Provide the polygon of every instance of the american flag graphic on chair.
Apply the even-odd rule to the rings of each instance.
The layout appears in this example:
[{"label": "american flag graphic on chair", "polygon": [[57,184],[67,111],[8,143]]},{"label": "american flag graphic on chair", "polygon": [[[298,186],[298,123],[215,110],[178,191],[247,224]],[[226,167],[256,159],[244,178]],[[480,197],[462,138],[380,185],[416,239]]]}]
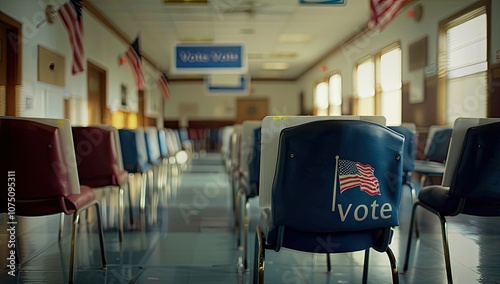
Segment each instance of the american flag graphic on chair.
[{"label": "american flag graphic on chair", "polygon": [[338,166],[339,172],[339,176],[340,192],[353,188],[358,187],[364,192],[371,196],[377,195],[381,195],[378,179],[374,175],[374,169],[370,164],[365,165],[358,162],[354,162],[349,160],[339,160],[339,164]]}]

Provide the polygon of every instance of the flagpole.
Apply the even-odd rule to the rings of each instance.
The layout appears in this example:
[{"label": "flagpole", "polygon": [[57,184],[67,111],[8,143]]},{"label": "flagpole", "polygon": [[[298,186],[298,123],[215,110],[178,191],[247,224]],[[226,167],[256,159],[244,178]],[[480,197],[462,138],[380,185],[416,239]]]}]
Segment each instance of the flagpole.
[{"label": "flagpole", "polygon": [[336,195],[337,189],[336,191],[337,186],[338,168],[338,163],[339,157],[338,155],[334,158],[336,159],[335,166],[334,184],[333,192],[332,207],[332,212],[335,212],[336,199]]}]

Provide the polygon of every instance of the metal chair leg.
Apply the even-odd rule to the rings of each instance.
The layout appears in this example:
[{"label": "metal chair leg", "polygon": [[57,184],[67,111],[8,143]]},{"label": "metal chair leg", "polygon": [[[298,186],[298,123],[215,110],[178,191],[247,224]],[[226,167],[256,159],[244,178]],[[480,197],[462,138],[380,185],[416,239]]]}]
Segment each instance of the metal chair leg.
[{"label": "metal chair leg", "polygon": [[245,231],[245,217],[246,211],[245,213],[246,207],[246,196],[244,191],[240,189],[237,193],[237,207],[238,229],[238,247],[241,247],[245,245],[245,235],[244,237]]},{"label": "metal chair leg", "polygon": [[446,220],[444,216],[439,215],[441,226],[443,244],[443,248],[445,260],[446,270],[447,275],[448,283],[451,284],[453,283],[452,274],[451,264],[449,246],[447,230]]},{"label": "metal chair leg", "polygon": [[390,247],[387,247],[387,248],[386,252],[388,256],[390,261],[392,278],[394,284],[399,284],[399,279],[397,267],[397,262],[395,257]]},{"label": "metal chair leg", "polygon": [[104,240],[103,228],[102,226],[101,213],[100,206],[98,202],[95,203],[96,215],[97,223],[100,242],[100,248],[102,264],[102,269],[106,269],[107,267],[107,262],[105,253]]},{"label": "metal chair leg", "polygon": [[331,272],[331,264],[330,253],[328,253],[326,254],[327,260],[327,272]]},{"label": "metal chair leg", "polygon": [[244,197],[243,210],[244,217],[243,215],[243,228],[244,228],[243,232],[243,236],[244,244],[243,242],[244,248],[244,269],[245,271],[249,271],[248,264],[248,243],[249,223],[249,205],[248,200],[245,195]]},{"label": "metal chair leg", "polygon": [[146,183],[147,181],[146,176],[144,173],[140,173],[140,208],[141,214],[144,214],[145,209],[146,189],[147,184]]},{"label": "metal chair leg", "polygon": [[368,273],[369,264],[369,260],[370,248],[366,249],[365,248],[364,257],[364,262],[362,278],[362,283],[365,284],[367,283]]},{"label": "metal chair leg", "polygon": [[260,228],[260,226],[257,226],[256,230],[255,247],[254,260],[254,264],[253,283],[256,284],[263,284],[264,282],[264,278],[265,256],[265,248],[264,246],[265,238]]},{"label": "metal chair leg", "polygon": [[119,209],[118,215],[118,219],[119,237],[119,241],[122,242],[123,240],[123,233],[124,229],[123,225],[124,219],[124,197],[123,199],[124,191],[123,189],[120,185],[119,190],[118,211]]},{"label": "metal chair leg", "polygon": [[[79,220],[80,216],[79,215],[80,212],[75,212],[73,216],[72,232],[71,243],[70,261],[69,274],[69,283],[73,283],[74,281],[74,269],[75,255],[76,237]],[[97,217],[100,218],[100,215]]]},{"label": "metal chair leg", "polygon": [[[418,200],[416,193],[416,191],[412,183],[410,182],[406,184],[410,187],[411,194],[412,204],[415,204]],[[415,228],[416,236],[418,239],[420,235],[418,227],[418,218],[415,214],[414,218]]]},{"label": "metal chair leg", "polygon": [[132,195],[131,191],[132,191],[130,180],[130,176],[127,182],[128,199],[129,203],[129,210],[130,224],[132,225],[134,223],[133,218],[133,210]]},{"label": "metal chair leg", "polygon": [[406,251],[405,258],[404,266],[403,271],[406,272],[407,272],[408,268],[409,257],[410,253],[412,237],[413,233],[413,228],[415,224],[416,209],[419,204],[419,202],[417,202],[413,205],[412,210],[412,212],[411,216],[410,225],[408,233],[408,238]]},{"label": "metal chair leg", "polygon": [[58,236],[60,241],[62,238],[64,226],[64,219],[65,221],[64,215],[65,215],[64,213],[60,213],[60,220]]}]

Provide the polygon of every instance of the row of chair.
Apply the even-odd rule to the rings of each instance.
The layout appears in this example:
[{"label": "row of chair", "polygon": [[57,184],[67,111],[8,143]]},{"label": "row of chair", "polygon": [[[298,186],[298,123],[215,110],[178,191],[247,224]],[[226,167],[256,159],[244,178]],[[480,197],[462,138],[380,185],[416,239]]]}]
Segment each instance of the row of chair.
[{"label": "row of chair", "polygon": [[[187,162],[188,155],[183,151],[178,134],[172,129],[160,130],[154,128],[122,129],[118,130],[110,126],[71,127],[69,120],[59,119],[4,117],[0,119],[1,155],[1,169],[5,172],[13,172],[14,182],[12,188],[12,200],[16,204],[14,214],[7,204],[7,195],[1,197],[0,212],[12,214],[13,218],[17,216],[41,216],[62,213],[59,231],[59,240],[63,234],[64,214],[73,216],[69,281],[73,282],[76,235],[81,212],[95,206],[101,248],[102,266],[106,268],[106,259],[104,250],[102,218],[107,210],[101,210],[100,204],[94,190],[110,187],[119,187],[118,202],[118,212],[119,242],[123,241],[124,211],[124,189],[128,187],[128,196],[130,220],[133,224],[133,217],[130,181],[136,182],[132,175],[149,175],[150,209],[154,220],[156,206],[160,190],[168,188],[166,181],[178,171],[181,163]],[[146,206],[146,179],[142,179],[140,189],[140,208],[143,213]]]},{"label": "row of chair", "polygon": [[[399,188],[404,185],[410,187],[413,204],[412,223],[416,223],[415,208],[421,206],[437,214],[445,225],[444,216],[479,211],[485,216],[485,210],[477,209],[479,204],[486,206],[489,215],[498,215],[496,209],[498,197],[493,196],[490,204],[482,195],[483,200],[466,201],[469,197],[441,194],[450,190],[450,180],[455,181],[454,186],[463,187],[457,183],[462,177],[452,169],[450,162],[446,163],[450,158],[456,164],[463,159],[475,159],[476,164],[486,157],[461,149],[457,150],[450,146],[452,127],[432,127],[429,133],[424,160],[415,160],[416,141],[415,128],[410,125],[389,128],[381,126],[386,123],[379,120],[379,124],[357,121],[334,121],[339,118],[270,117],[260,121],[248,121],[223,130],[232,134],[231,141],[221,140],[229,149],[223,152],[235,195],[234,205],[238,229],[238,245],[244,246],[243,265],[247,270],[248,198],[258,196],[260,188],[259,204],[265,207],[256,230],[254,273],[254,283],[263,283],[265,249],[279,250],[283,247],[304,251],[326,253],[328,270],[330,270],[329,253],[365,250],[365,260],[363,282],[367,281],[369,248],[388,253],[391,264],[393,282],[398,283],[396,260],[389,247],[393,227],[399,223],[396,211],[399,206]],[[346,209],[351,205],[358,213],[371,208],[369,202],[359,203],[359,193],[349,199],[337,201],[339,216],[346,222],[336,222],[332,215],[335,210],[334,204],[327,210],[328,191],[322,189],[340,186],[340,197],[347,197],[350,187],[342,188],[343,179],[352,176],[346,170],[358,170],[357,184],[363,192],[363,181],[359,181],[359,170],[367,170],[358,160],[370,160],[368,170],[377,169],[373,174],[378,173],[378,192],[375,197],[383,196],[387,202],[380,201],[375,205],[390,204],[393,223],[366,222],[362,217],[371,216],[367,213],[352,217]],[[484,142],[494,154],[496,137],[493,133],[498,130],[499,123],[468,130],[456,125],[453,134],[462,132],[462,137],[455,137],[455,142],[464,140],[467,145],[468,133],[477,131],[482,134],[474,134],[476,146]],[[421,186],[426,186],[426,176],[439,176],[449,183],[447,187],[430,185],[422,190],[417,201],[411,173],[419,173]],[[445,228],[443,224],[443,244],[449,283],[452,283],[451,270]],[[498,176],[498,167],[482,167],[491,183],[481,188],[493,191],[493,176]],[[353,160],[343,160],[335,167],[337,179],[323,173],[333,173],[331,156],[347,156]],[[387,150],[403,141],[402,148],[386,155]],[[407,270],[411,239],[410,232],[404,269]],[[333,247],[317,247],[319,239],[325,244],[334,243]],[[472,165],[459,165],[463,175]],[[468,182],[467,193],[474,189],[473,182]],[[493,120],[485,120],[481,122],[490,124]],[[462,158],[473,154],[475,158]],[[266,200],[266,195],[273,195]],[[496,170],[497,175],[490,173]],[[371,212],[375,217],[377,212]],[[376,120],[372,118],[360,119]],[[449,211],[451,205],[453,213]]]}]

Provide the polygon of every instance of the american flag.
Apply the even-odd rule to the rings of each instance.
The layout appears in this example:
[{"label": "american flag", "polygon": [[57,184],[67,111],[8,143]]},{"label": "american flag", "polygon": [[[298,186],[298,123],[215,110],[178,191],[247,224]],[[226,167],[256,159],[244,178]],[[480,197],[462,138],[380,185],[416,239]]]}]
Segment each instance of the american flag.
[{"label": "american flag", "polygon": [[139,43],[139,37],[137,37],[134,41],[129,47],[129,48],[126,53],[126,56],[127,60],[130,64],[136,82],[136,86],[138,90],[143,90],[144,88],[144,79],[142,71],[142,57],[140,52]]},{"label": "american flag", "polygon": [[82,38],[83,34],[82,11],[82,0],[70,0],[64,4],[58,9],[58,13],[67,31],[69,37],[70,43],[73,53],[73,58],[72,73],[73,75],[84,71],[84,57],[83,40]]},{"label": "american flag", "polygon": [[381,30],[385,28],[392,20],[396,15],[402,7],[407,0],[370,0],[370,7],[371,15],[369,23],[369,27],[373,29],[377,29]]},{"label": "american flag", "polygon": [[158,79],[157,82],[161,93],[165,100],[167,100],[168,99],[170,95],[168,83],[168,79],[166,75],[167,74],[162,73]]},{"label": "american flag", "polygon": [[356,187],[360,187],[360,190],[372,196],[381,194],[378,179],[374,175],[374,168],[370,165],[365,165],[358,162],[354,162],[349,160],[339,160],[339,172],[340,192]]}]

